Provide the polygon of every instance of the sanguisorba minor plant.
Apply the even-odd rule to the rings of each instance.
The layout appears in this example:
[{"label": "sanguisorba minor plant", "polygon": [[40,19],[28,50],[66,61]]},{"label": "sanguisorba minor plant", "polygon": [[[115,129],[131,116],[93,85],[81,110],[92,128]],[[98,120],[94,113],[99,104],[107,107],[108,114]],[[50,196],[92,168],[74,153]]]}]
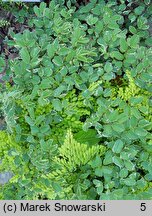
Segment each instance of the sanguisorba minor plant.
[{"label": "sanguisorba minor plant", "polygon": [[150,45],[151,38],[149,30],[148,20],[151,15],[150,11],[151,5],[147,0],[139,5],[129,15],[128,6],[124,3],[118,6],[117,1],[102,1],[92,0],[88,4],[77,9],[69,3],[65,6],[53,0],[47,8],[45,3],[34,7],[35,17],[30,23],[32,31],[26,30],[22,33],[15,34],[11,33],[13,40],[7,42],[15,47],[19,52],[19,57],[10,62],[10,72],[13,77],[14,86],[6,87],[5,93],[1,94],[1,99],[7,127],[7,132],[1,132],[8,142],[1,138],[1,155],[2,161],[1,170],[12,170],[13,176],[9,182],[1,187],[0,199],[152,199],[152,112],[151,87],[152,63],[152,49]]}]

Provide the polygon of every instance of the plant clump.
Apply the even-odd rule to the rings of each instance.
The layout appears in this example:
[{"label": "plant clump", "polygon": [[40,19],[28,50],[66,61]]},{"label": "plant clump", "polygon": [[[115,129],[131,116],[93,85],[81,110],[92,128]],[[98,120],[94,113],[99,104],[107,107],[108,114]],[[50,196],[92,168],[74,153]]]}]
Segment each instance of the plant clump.
[{"label": "plant clump", "polygon": [[152,128],[152,106],[151,89],[152,59],[151,36],[149,29],[149,20],[151,16],[151,3],[143,0],[139,5],[139,1],[121,1],[121,5],[116,1],[105,1],[91,0],[85,5],[75,6],[75,1],[58,1],[52,0],[48,6],[43,2],[38,6],[34,6],[34,14],[29,23],[29,28],[20,33],[11,32],[11,38],[6,38],[6,43],[18,51],[18,57],[10,61],[9,72],[13,81],[12,85],[5,85],[5,90],[1,94],[1,107],[8,129],[2,133],[10,142],[1,141],[2,149],[1,156],[3,170],[13,171],[13,176],[8,183],[2,186],[0,195],[1,199],[92,199],[108,200],[133,199],[152,199],[152,138],[151,134]]}]

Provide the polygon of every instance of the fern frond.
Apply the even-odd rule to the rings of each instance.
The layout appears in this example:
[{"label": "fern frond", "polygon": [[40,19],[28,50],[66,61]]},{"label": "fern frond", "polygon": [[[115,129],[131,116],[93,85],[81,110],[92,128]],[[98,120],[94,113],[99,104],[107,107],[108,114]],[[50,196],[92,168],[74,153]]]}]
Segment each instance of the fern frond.
[{"label": "fern frond", "polygon": [[120,89],[119,87],[118,96],[124,100],[128,101],[126,100],[128,100],[133,96],[138,95],[138,94],[140,90],[140,88],[136,85],[134,80],[132,76],[131,75],[130,71],[127,70],[126,73],[127,77],[129,81],[129,83],[127,87],[126,86],[124,90],[122,87]]},{"label": "fern frond", "polygon": [[86,164],[91,160],[97,155],[101,155],[104,153],[105,147],[99,145],[88,147],[88,145],[86,144],[81,144],[74,139],[73,136],[71,129],[70,128],[67,132],[67,134],[64,143],[59,149],[59,158],[57,159],[56,160],[57,163],[62,164],[62,166],[67,168],[68,170],[72,171],[77,169],[77,168]]}]

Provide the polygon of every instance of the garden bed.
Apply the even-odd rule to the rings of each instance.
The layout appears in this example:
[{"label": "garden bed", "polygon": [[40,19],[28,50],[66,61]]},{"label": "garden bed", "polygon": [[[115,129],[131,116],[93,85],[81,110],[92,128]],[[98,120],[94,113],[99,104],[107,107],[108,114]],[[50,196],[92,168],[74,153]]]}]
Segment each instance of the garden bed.
[{"label": "garden bed", "polygon": [[[3,10],[2,17],[9,20],[9,24],[5,25],[0,29],[1,37],[1,56],[0,61],[1,77],[1,92],[0,97],[2,121],[7,125],[0,132],[0,157],[2,161],[0,168],[1,172],[12,172],[11,180],[1,186],[0,199],[93,199],[98,200],[113,199],[152,199],[152,94],[152,37],[151,33],[152,5],[149,0],[141,1],[99,1],[95,0],[87,1],[63,1],[57,0],[29,6],[25,4],[17,5],[13,12],[9,12],[9,6]],[[16,8],[21,9],[18,14]]]}]

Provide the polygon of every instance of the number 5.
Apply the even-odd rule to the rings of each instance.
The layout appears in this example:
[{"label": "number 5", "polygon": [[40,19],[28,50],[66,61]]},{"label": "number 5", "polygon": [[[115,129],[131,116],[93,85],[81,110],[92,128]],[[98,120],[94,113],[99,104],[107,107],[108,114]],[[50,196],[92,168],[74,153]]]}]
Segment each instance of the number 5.
[{"label": "number 5", "polygon": [[146,203],[141,203],[140,211],[141,209],[141,211],[145,211],[146,209]]}]

